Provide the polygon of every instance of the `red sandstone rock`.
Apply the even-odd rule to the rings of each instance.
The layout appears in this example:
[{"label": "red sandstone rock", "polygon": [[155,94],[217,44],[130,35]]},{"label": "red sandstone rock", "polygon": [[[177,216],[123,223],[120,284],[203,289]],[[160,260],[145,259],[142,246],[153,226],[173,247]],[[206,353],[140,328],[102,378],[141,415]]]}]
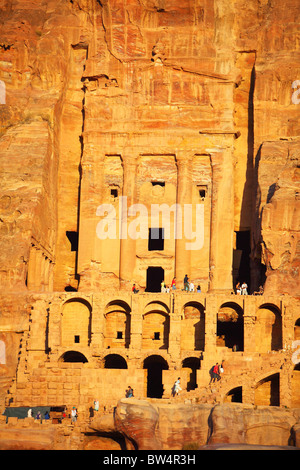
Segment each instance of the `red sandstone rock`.
[{"label": "red sandstone rock", "polygon": [[218,405],[214,407],[211,417],[212,421],[212,434],[209,440],[209,444],[220,443],[231,443],[236,444],[241,443],[255,445],[271,445],[286,446],[290,444],[291,440],[291,432],[292,428],[297,421],[297,419],[292,412],[280,409],[276,407],[257,407],[235,404],[229,405]]},{"label": "red sandstone rock", "polygon": [[159,448],[160,444],[155,432],[157,426],[158,412],[156,408],[146,401],[131,398],[129,399],[122,399],[118,404],[115,415],[115,426],[116,430],[126,436],[130,440],[134,442],[139,450],[149,450]]},{"label": "red sandstone rock", "polygon": [[[0,283],[1,293],[0,340],[5,346],[5,363],[0,364],[0,410],[4,409],[7,394],[18,403],[84,401],[91,391],[87,382],[92,376],[92,385],[99,384],[98,367],[107,352],[100,341],[104,336],[104,304],[95,296],[111,287],[115,289],[106,304],[119,295],[120,280],[128,288],[134,276],[145,287],[145,271],[153,256],[139,251],[134,243],[100,244],[95,234],[95,208],[109,193],[109,183],[125,191],[131,202],[161,201],[161,193],[151,192],[151,177],[166,180],[166,202],[187,202],[188,189],[203,183],[206,188],[205,235],[203,252],[191,255],[177,246],[165,256],[156,255],[154,263],[163,265],[171,280],[175,271],[187,272],[201,283],[203,290],[229,291],[233,288],[232,267],[235,232],[252,231],[252,287],[256,289],[261,282],[262,263],[266,268],[266,293],[275,295],[271,305],[283,303],[280,326],[286,344],[282,350],[269,354],[271,323],[269,315],[264,351],[255,330],[257,319],[253,299],[245,300],[245,355],[230,360],[228,388],[243,385],[243,393],[252,404],[256,382],[280,370],[281,403],[299,403],[297,373],[290,359],[289,350],[299,328],[298,304],[299,264],[299,171],[297,160],[299,149],[299,105],[292,100],[292,83],[299,78],[298,16],[299,2],[260,1],[255,2],[215,0],[172,2],[111,0],[103,2],[92,0],[57,1],[19,0],[12,2],[0,0],[0,79],[5,85],[5,102],[0,104],[0,153],[1,177],[0,200]],[[208,407],[197,416],[197,408],[186,408],[176,405],[161,409],[145,403],[123,402],[117,418],[120,432],[143,448],[177,448],[194,440],[199,444],[205,442]],[[61,342],[62,318],[68,316],[63,307],[65,288],[78,290],[94,300],[92,319],[91,346],[86,352],[90,362],[90,377],[74,369],[65,373],[59,360],[71,343]],[[245,410],[239,416],[234,407],[221,409],[213,409],[215,427],[212,439],[241,439],[245,433],[248,440],[287,442],[292,416],[282,423],[279,411]],[[191,349],[182,326],[182,311],[170,312],[167,307],[162,318],[172,318],[170,347],[165,352],[170,362],[170,374],[182,367],[182,351],[186,355]],[[206,297],[206,345],[200,378],[205,383],[208,363],[223,353],[216,346],[217,299]],[[134,331],[129,356],[131,371],[138,364],[136,382],[143,374],[141,359],[151,351],[142,345],[139,308],[133,311]],[[8,446],[54,446],[49,437],[38,438],[27,430],[28,441],[22,431],[3,435]],[[110,402],[121,394],[112,380],[110,384],[113,397],[103,397]],[[67,236],[79,236],[79,249]],[[197,324],[186,318],[190,332]],[[236,429],[230,436],[227,430],[228,422]],[[262,401],[270,402],[270,393],[266,392]],[[268,439],[263,433],[264,427],[270,431]],[[279,295],[289,294],[285,303]],[[73,446],[80,447],[78,435]],[[216,391],[212,399],[221,399]],[[233,301],[228,295],[222,302]],[[37,294],[27,297],[28,290]]]},{"label": "red sandstone rock", "polygon": [[[246,446],[276,446],[281,447],[299,445],[294,440],[294,431],[297,436],[299,415],[291,410],[286,410],[275,407],[254,407],[250,405],[235,404],[219,405],[159,404],[152,405],[148,402],[135,399],[123,399],[118,404],[115,416],[115,430],[124,435],[128,441],[133,441],[139,450],[175,450],[188,448],[192,445],[198,447],[207,446],[212,448],[226,444]],[[103,431],[103,425],[97,426],[97,421],[92,426],[94,430]]]},{"label": "red sandstone rock", "polygon": [[[298,155],[300,146],[299,142],[268,142],[261,147],[258,168],[259,202],[259,212],[261,219],[261,234],[262,258],[266,267],[266,273],[267,279],[264,292],[281,292],[294,296],[298,295],[300,259],[299,254],[299,186],[300,180]],[[254,236],[258,236],[257,231]]]}]

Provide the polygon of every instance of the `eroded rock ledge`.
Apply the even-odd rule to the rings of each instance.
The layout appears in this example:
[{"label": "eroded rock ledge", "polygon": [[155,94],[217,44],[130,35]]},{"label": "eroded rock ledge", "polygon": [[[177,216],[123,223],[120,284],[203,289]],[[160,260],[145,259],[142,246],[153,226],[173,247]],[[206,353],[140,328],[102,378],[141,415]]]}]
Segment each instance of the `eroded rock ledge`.
[{"label": "eroded rock ledge", "polygon": [[258,407],[250,405],[234,404],[211,405],[207,404],[161,404],[132,398],[120,400],[111,418],[109,428],[107,416],[94,419],[90,426],[94,431],[101,433],[109,429],[123,434],[129,448],[141,450],[173,450],[193,448],[200,448],[204,446],[211,446],[216,448],[220,445],[227,444],[259,446],[282,446],[300,447],[300,409],[284,409],[277,407]]}]

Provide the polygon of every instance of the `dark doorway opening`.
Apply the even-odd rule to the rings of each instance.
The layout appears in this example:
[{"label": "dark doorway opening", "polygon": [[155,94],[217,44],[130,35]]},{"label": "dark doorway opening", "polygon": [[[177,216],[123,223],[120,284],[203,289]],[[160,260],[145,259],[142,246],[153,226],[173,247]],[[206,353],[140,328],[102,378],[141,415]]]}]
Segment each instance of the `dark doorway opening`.
[{"label": "dark doorway opening", "polygon": [[229,302],[222,305],[219,310],[217,316],[217,346],[226,347],[231,349],[234,351],[243,351],[244,347],[244,321],[243,312],[242,308],[238,305],[234,303]]},{"label": "dark doorway opening", "polygon": [[248,286],[248,293],[250,293],[250,254],[251,250],[250,241],[250,231],[236,231],[236,247],[233,251],[233,287],[235,288],[237,282],[241,283],[246,282]]},{"label": "dark doorway opening", "polygon": [[161,283],[164,279],[164,269],[160,267],[148,267],[147,270],[146,284],[146,288],[145,291],[148,292],[161,292]]},{"label": "dark doorway opening", "polygon": [[144,364],[144,369],[147,369],[147,397],[154,398],[162,398],[164,390],[162,379],[162,370],[169,370],[168,363],[162,357],[157,355],[153,355],[145,359]]},{"label": "dark doorway opening", "polygon": [[149,230],[148,247],[148,251],[163,251],[164,249],[164,229],[162,228],[150,228]]},{"label": "dark doorway opening", "polygon": [[197,388],[198,387],[197,382],[197,372],[200,368],[200,358],[192,357],[190,357],[183,360],[182,367],[190,369],[190,373],[189,380],[187,383],[187,391],[193,390]]}]

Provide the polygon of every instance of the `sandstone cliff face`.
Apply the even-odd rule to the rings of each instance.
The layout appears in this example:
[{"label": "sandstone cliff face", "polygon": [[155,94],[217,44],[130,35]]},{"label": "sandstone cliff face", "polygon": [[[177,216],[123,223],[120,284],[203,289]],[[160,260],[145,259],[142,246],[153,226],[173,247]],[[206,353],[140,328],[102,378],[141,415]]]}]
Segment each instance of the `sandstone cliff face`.
[{"label": "sandstone cliff face", "polygon": [[254,230],[255,247],[261,254],[262,260],[266,268],[266,277],[265,292],[281,292],[297,297],[299,280],[299,160],[299,142],[268,142],[263,144],[258,155],[258,191],[256,219],[256,230]]},{"label": "sandstone cliff face", "polygon": [[[253,291],[262,280],[255,266],[261,262],[269,266],[266,276],[273,275],[274,270],[286,273],[287,255],[284,262],[286,268],[270,267],[261,243],[260,233],[255,232],[257,217],[254,200],[256,190],[265,185],[263,157],[259,163],[259,177],[256,183],[255,161],[268,146],[268,153],[285,152],[288,143],[278,139],[288,139],[296,148],[299,126],[297,101],[292,100],[292,83],[297,79],[299,55],[295,39],[297,32],[298,3],[291,0],[288,5],[275,1],[230,2],[225,0],[175,3],[155,1],[129,4],[112,0],[103,4],[96,0],[52,1],[43,2],[22,0],[9,3],[2,0],[1,5],[2,38],[0,54],[0,76],[5,88],[0,111],[2,136],[0,148],[4,179],[1,189],[1,228],[3,239],[1,278],[2,285],[11,290],[26,289],[31,245],[46,261],[46,269],[54,273],[54,288],[60,290],[67,286],[78,288],[77,257],[70,235],[78,233],[78,223],[80,175],[78,169],[85,151],[90,155],[86,163],[92,162],[93,151],[112,143],[105,138],[106,132],[144,133],[145,137],[138,145],[148,146],[151,133],[160,129],[174,131],[183,138],[187,130],[215,133],[240,132],[240,137],[234,143],[233,153],[234,175],[234,231],[253,230]],[[291,244],[290,259],[292,279],[283,287],[288,293],[296,275],[298,230],[295,220],[293,227],[281,227],[292,232],[293,242],[285,240],[284,245]],[[272,226],[265,244],[272,246],[273,265],[286,251],[276,241],[282,231]],[[274,160],[275,174],[269,186],[276,185],[278,160]],[[101,261],[91,254],[96,269]],[[280,290],[282,285],[274,282],[272,289]],[[298,187],[295,173],[294,186]],[[200,257],[199,264],[206,262]]]},{"label": "sandstone cliff face", "polygon": [[[176,261],[180,272],[191,266],[190,275],[201,280],[202,290],[232,290],[233,251],[239,252],[238,235],[247,233],[251,241],[251,290],[256,290],[260,284],[280,303],[279,294],[299,297],[299,103],[296,80],[300,79],[299,24],[299,1],[259,0],[195,0],[189,1],[139,0],[0,0],[0,178],[0,287],[2,296],[0,302],[0,405],[18,371],[18,377],[48,360],[49,344],[53,344],[54,360],[58,360],[58,349],[64,353],[60,340],[61,299],[39,298],[39,294],[79,290],[90,296],[112,286],[118,291],[120,278],[126,287],[135,275],[145,287],[145,267],[152,260],[162,264],[171,279]],[[129,447],[173,449],[192,440],[200,444],[226,442],[271,443],[262,431],[267,422],[273,443],[287,445],[294,417],[277,417],[277,412],[243,411],[203,407],[200,414],[197,407],[151,407],[148,403],[131,405],[122,402],[116,412],[118,431],[125,436]],[[166,200],[171,205],[179,195],[182,205],[199,197],[203,185],[206,190],[204,248],[201,253],[174,256],[174,246],[168,246],[164,257],[147,253],[140,243],[122,244],[123,257],[114,239],[104,246],[96,239],[95,207],[105,200],[114,201],[112,191],[127,191],[130,203]],[[293,298],[282,313],[283,336],[278,349],[298,338],[299,320]],[[249,332],[257,320],[250,297],[245,312],[245,342],[248,354],[263,351],[259,334],[254,341]],[[98,357],[104,321],[104,304],[99,301],[93,313],[93,351],[88,350],[88,355]],[[208,337],[211,356],[214,360],[217,302],[210,310],[209,323],[198,344]],[[180,311],[170,330],[174,340],[180,342]],[[141,332],[135,330],[132,356],[135,361]],[[264,347],[270,373],[275,371],[268,355],[271,339]],[[152,188],[152,170],[165,187]],[[286,374],[281,382],[283,390],[292,388]],[[228,423],[237,430],[233,437],[227,434]],[[36,436],[32,433],[32,447],[40,448]],[[12,445],[22,435],[11,432]],[[41,445],[54,446],[51,435]],[[192,184],[195,191],[189,200],[186,196]],[[215,420],[213,435],[207,421]],[[170,362],[180,364],[180,353]],[[294,379],[293,390],[297,389],[298,380]],[[268,330],[275,330],[268,320]],[[173,415],[180,425],[174,426]],[[206,356],[206,369],[211,358]],[[22,354],[27,347],[30,354]],[[257,363],[261,366],[265,355]]]}]

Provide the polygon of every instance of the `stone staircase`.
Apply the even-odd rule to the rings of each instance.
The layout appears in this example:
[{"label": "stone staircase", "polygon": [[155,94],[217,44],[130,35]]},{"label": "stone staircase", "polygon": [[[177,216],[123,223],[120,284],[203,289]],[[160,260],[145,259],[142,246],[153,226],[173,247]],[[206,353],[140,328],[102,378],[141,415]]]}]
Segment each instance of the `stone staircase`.
[{"label": "stone staircase", "polygon": [[232,377],[228,375],[222,375],[221,380],[213,382],[204,386],[199,386],[195,389],[189,391],[185,390],[182,390],[179,395],[170,399],[174,403],[199,403],[214,404],[223,402],[224,395],[230,390]]}]

